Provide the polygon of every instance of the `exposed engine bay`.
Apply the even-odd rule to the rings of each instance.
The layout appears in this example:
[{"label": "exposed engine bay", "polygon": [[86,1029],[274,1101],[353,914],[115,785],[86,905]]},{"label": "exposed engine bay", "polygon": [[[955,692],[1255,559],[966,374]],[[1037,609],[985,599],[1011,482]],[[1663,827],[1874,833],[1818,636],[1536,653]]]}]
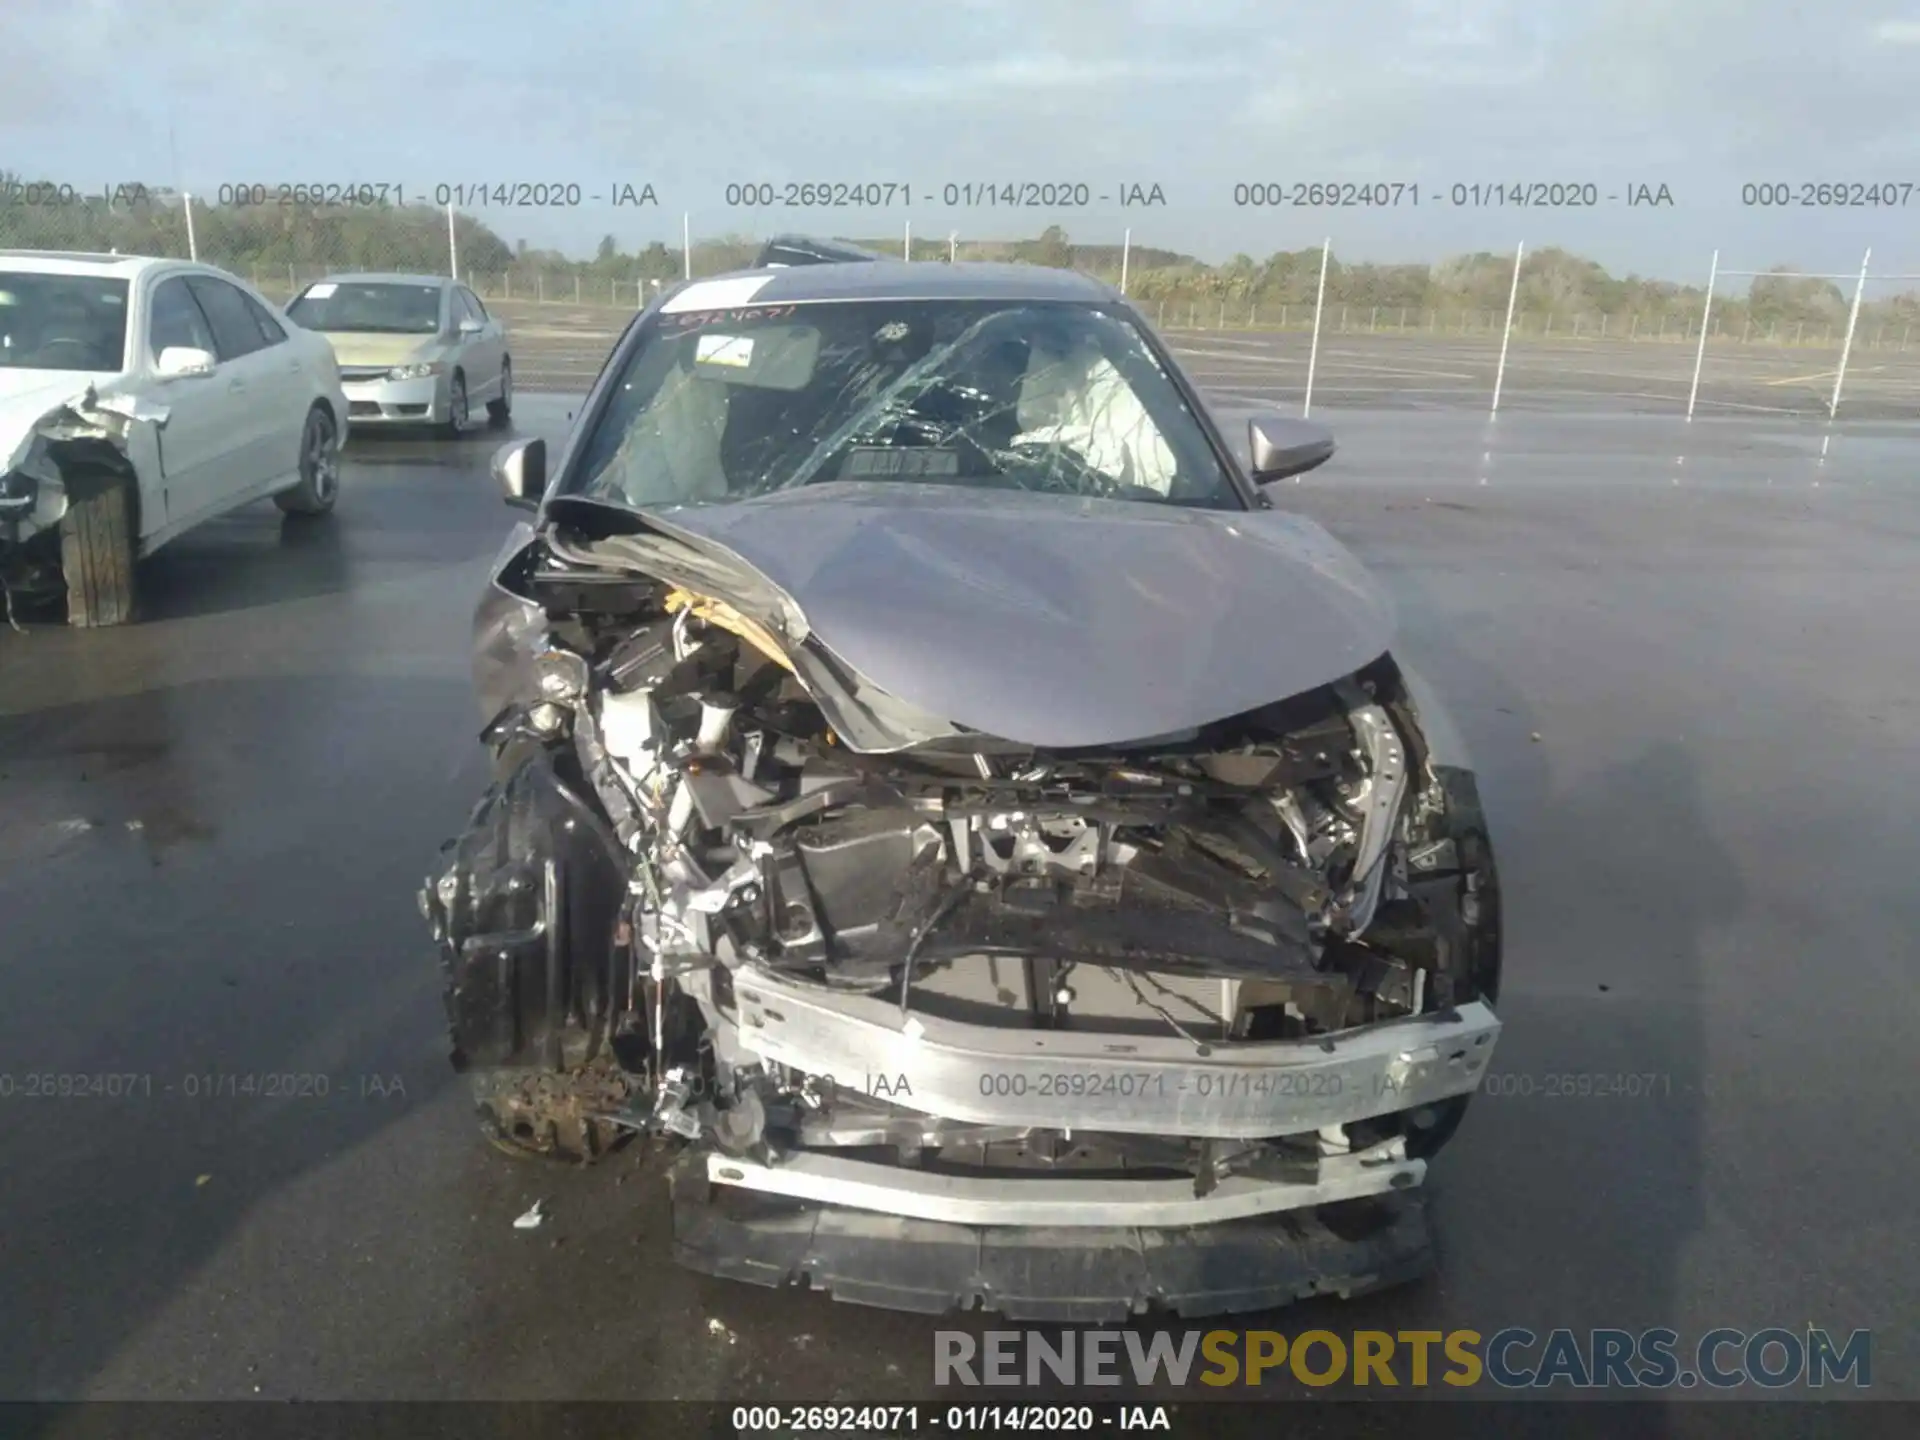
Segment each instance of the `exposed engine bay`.
[{"label": "exposed engine bay", "polygon": [[942,724],[863,685],[777,607],[693,584],[699,566],[642,557],[645,542],[548,534],[501,583],[539,606],[511,617],[532,667],[489,730],[499,777],[421,900],[446,953],[456,1064],[474,1074],[484,1128],[502,1146],[589,1159],[636,1130],[683,1139],[707,1184],[931,1223],[1042,1227],[1191,1226],[1365,1198],[1415,1185],[1477,1086],[1498,1035],[1499,893],[1470,772],[1434,764],[1399,670],[1387,655],[1339,681],[1171,736],[1123,745],[1047,750]]}]

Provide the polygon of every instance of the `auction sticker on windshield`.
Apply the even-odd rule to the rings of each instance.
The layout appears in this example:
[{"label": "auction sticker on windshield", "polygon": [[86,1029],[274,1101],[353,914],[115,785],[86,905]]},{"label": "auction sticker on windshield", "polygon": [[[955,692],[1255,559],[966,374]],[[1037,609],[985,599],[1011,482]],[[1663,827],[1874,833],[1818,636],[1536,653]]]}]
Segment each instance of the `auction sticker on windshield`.
[{"label": "auction sticker on windshield", "polygon": [[312,299],[324,299],[333,295],[337,289],[337,285],[331,282],[323,282],[314,285],[308,290],[303,298]]},{"label": "auction sticker on windshield", "polygon": [[752,337],[709,334],[701,336],[697,342],[696,361],[704,364],[742,368],[751,366],[754,344]]}]

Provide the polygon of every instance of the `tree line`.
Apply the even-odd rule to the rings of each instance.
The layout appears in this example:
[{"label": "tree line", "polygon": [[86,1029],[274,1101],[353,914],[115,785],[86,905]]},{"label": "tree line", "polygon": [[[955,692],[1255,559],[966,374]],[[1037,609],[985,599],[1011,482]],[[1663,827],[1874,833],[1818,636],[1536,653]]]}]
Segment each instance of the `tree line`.
[{"label": "tree line", "polygon": [[[444,273],[450,256],[447,215],[433,206],[210,205],[195,200],[192,209],[192,241],[201,258],[277,288],[344,268]],[[629,249],[608,233],[587,260],[508,239],[479,217],[455,213],[452,240],[461,272],[521,294],[561,297],[577,284],[592,295],[638,294],[636,287],[678,279],[687,266],[680,248],[656,242]],[[1320,282],[1321,250],[1314,247],[1210,264],[1172,249],[1139,246],[1126,255],[1126,291],[1144,304],[1267,315],[1313,304]],[[47,191],[0,170],[0,247],[188,254],[186,204],[163,186],[144,191],[136,203],[88,198],[29,204],[23,197]],[[1477,252],[1423,264],[1348,262],[1333,254],[1326,275],[1327,303],[1389,315],[1504,311],[1512,278],[1512,253]],[[1543,248],[1523,258],[1517,300],[1521,316],[1602,316],[1645,324],[1698,321],[1706,286],[1636,275],[1614,276],[1598,263],[1558,248]],[[1716,285],[1717,327],[1845,327],[1852,289],[1781,266],[1749,282]],[[1119,245],[1077,243],[1057,224],[1032,239],[964,242],[959,258],[1071,267],[1117,283],[1122,273]],[[750,264],[762,238],[735,234],[694,241],[692,273],[710,274]],[[1884,325],[1920,323],[1920,293],[1873,296],[1863,307],[1863,320]],[[913,259],[944,260],[949,242],[929,237],[912,242]],[[849,238],[883,253],[901,254],[902,239]]]}]

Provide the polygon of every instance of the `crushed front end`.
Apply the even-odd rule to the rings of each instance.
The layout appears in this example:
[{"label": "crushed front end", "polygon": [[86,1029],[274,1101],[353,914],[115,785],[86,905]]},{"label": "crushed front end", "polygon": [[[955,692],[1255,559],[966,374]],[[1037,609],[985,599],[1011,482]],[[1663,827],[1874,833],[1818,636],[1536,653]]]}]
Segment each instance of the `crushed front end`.
[{"label": "crushed front end", "polygon": [[138,494],[142,473],[157,474],[157,429],[167,419],[168,409],[127,392],[90,384],[75,395],[59,382],[0,401],[0,597],[10,622],[15,596],[40,599],[62,589],[61,524],[75,504],[109,486],[125,482]]},{"label": "crushed front end", "polygon": [[1084,1321],[1162,1305],[1187,1313],[1265,1308],[1316,1291],[1356,1292],[1410,1278],[1429,1263],[1417,1187],[1484,1074],[1499,1034],[1500,892],[1471,773],[1437,761],[1391,657],[1300,695],[1151,742],[1051,750],[960,729],[867,687],[777,602],[720,568],[635,539],[602,546],[533,545],[502,579],[533,605],[496,605],[495,637],[529,659],[492,729],[499,780],[421,898],[446,956],[456,1064],[474,1074],[484,1126],[501,1145],[590,1158],[632,1131],[675,1137],[676,1254],[695,1268],[767,1284],[806,1279],[842,1298],[930,1312],[979,1304],[1016,1317]]}]

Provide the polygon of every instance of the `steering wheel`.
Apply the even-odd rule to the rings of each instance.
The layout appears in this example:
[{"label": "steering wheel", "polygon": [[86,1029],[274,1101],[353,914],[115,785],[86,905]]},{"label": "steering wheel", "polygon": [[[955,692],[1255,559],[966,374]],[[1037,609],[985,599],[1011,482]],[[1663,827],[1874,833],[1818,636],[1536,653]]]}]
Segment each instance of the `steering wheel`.
[{"label": "steering wheel", "polygon": [[60,336],[42,342],[31,352],[35,359],[50,358],[49,353],[60,350],[78,350],[84,359],[91,360],[99,356],[100,348],[93,342],[76,337]]}]

